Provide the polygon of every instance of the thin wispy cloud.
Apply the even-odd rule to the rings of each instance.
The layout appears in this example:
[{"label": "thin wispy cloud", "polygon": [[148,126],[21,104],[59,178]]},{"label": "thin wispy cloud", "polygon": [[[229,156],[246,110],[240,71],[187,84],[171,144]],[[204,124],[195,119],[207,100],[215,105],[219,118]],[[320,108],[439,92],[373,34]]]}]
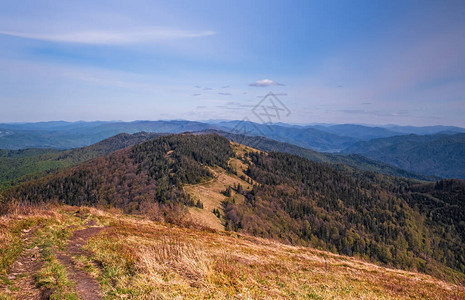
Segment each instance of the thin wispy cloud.
[{"label": "thin wispy cloud", "polygon": [[[285,93],[273,93],[273,95],[279,97],[283,96],[287,96],[289,94]],[[255,97],[259,98],[263,98],[268,96],[266,95],[259,95]]]},{"label": "thin wispy cloud", "polygon": [[277,86],[283,86],[283,84],[279,83],[269,79],[262,79],[264,80],[259,80],[253,83],[249,84],[249,86],[256,87],[260,87]]},{"label": "thin wispy cloud", "polygon": [[369,110],[348,109],[343,109],[345,110],[339,110],[339,111],[347,114],[362,115],[368,115],[380,117],[384,117],[389,116],[387,117],[405,116],[409,116],[410,112],[407,110],[402,110],[391,112],[384,112],[376,110],[377,111]]},{"label": "thin wispy cloud", "polygon": [[137,44],[155,42],[163,40],[193,38],[204,37],[214,35],[215,31],[200,31],[184,30],[169,28],[152,27],[152,28],[135,29],[126,31],[110,30],[91,30],[56,33],[38,33],[30,32],[8,31],[0,31],[0,34],[22,38],[46,41],[68,43],[95,44],[108,45]]},{"label": "thin wispy cloud", "polygon": [[254,107],[255,105],[241,103],[241,102],[230,101],[222,105],[217,105],[216,107],[220,109],[240,111],[244,109],[249,109]]}]

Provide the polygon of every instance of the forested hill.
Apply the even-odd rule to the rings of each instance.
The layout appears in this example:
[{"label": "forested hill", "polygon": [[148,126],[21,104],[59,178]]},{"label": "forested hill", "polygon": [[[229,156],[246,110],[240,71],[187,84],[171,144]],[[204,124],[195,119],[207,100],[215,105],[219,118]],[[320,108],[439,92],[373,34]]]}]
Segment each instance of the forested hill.
[{"label": "forested hill", "polygon": [[129,213],[144,212],[152,209],[158,211],[162,209],[166,217],[168,210],[178,209],[180,205],[192,206],[197,204],[182,190],[182,184],[194,184],[210,178],[212,174],[207,167],[219,166],[227,169],[227,161],[233,154],[229,140],[216,135],[197,136],[191,135],[172,135],[159,137],[139,144],[131,148],[122,149],[107,156],[98,158],[63,172],[25,183],[20,186],[12,188],[4,192],[6,199],[38,203],[52,201],[73,205],[93,205],[118,207]]},{"label": "forested hill", "polygon": [[462,273],[459,277],[463,278],[465,271],[465,223],[463,222],[465,209],[465,182],[460,180],[449,180],[428,184],[423,184],[399,178],[360,172],[342,172],[321,164],[312,162],[293,155],[278,153],[267,154],[251,152],[242,160],[249,165],[246,174],[256,183],[251,191],[243,191],[246,201],[240,203],[226,202],[224,207],[228,228],[264,237],[282,240],[292,243],[309,245],[349,255],[355,255],[375,260],[397,267],[418,270],[442,276],[448,276],[449,271],[441,266],[445,265]]},{"label": "forested hill", "polygon": [[185,190],[185,186],[205,183],[213,179],[218,173],[237,174],[250,189],[235,184],[225,191],[222,209],[214,211],[228,229],[299,245],[307,245],[340,253],[360,257],[392,266],[429,273],[442,278],[464,282],[465,264],[465,224],[463,220],[465,185],[463,181],[442,181],[428,185],[416,181],[355,170],[340,170],[293,155],[274,152],[269,153],[254,151],[249,148],[242,152],[235,152],[229,140],[216,134],[180,134],[159,137],[90,161],[59,173],[26,183],[3,192],[4,204],[13,201],[36,203],[53,201],[73,205],[85,205],[105,207],[117,207],[128,213],[145,213],[153,218],[175,223],[182,219],[188,207],[196,206],[201,210],[204,206],[199,200],[191,197]]},{"label": "forested hill", "polygon": [[0,190],[32,179],[41,177],[61,169],[79,164],[92,159],[109,154],[114,151],[137,144],[163,134],[140,132],[139,133],[131,134],[122,133],[89,146],[69,150],[47,149],[0,150]]}]

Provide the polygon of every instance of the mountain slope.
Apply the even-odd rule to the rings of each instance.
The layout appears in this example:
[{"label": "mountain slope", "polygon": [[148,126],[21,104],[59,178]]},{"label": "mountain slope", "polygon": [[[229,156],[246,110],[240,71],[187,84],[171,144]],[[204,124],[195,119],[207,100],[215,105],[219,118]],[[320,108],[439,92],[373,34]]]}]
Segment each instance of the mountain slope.
[{"label": "mountain slope", "polygon": [[447,178],[460,178],[465,179],[465,134],[446,135],[442,134],[421,136],[415,135],[400,136],[382,139],[377,139],[366,142],[359,142],[351,146],[344,150],[345,153],[356,153],[416,173],[439,176]]},{"label": "mountain slope", "polygon": [[[463,223],[457,223],[450,215],[450,210],[435,210],[435,217],[417,209],[423,200],[409,190],[415,187],[417,183],[399,179],[353,172],[341,172],[295,156],[280,153],[260,154],[250,152],[244,159],[249,166],[246,173],[256,184],[253,189],[242,193],[247,201],[236,203],[227,202],[224,207],[228,228],[264,237],[284,240],[291,243],[301,243],[331,250],[350,255],[356,254],[402,268],[414,267],[425,272],[436,272],[440,268],[426,257],[434,258],[457,270],[465,271],[464,251],[461,247],[465,241],[461,233],[465,228]],[[459,194],[446,194],[455,199],[461,194],[465,194],[465,187],[462,183]],[[432,245],[436,245],[438,240],[442,246],[448,245],[440,251],[434,251]],[[464,210],[463,203],[453,200],[459,205],[456,209]],[[444,227],[444,222],[456,225]],[[430,193],[424,193],[422,197],[430,197]]]},{"label": "mountain slope", "polygon": [[0,150],[0,190],[25,181],[43,176],[51,172],[81,163],[112,152],[141,142],[159,135],[159,134],[141,132],[133,135],[127,134],[120,134],[97,143],[90,146],[69,150],[45,149],[4,150]]},{"label": "mountain slope", "polygon": [[[7,197],[35,203],[49,202],[54,200],[71,205],[89,205],[114,206],[122,209],[126,212],[133,213],[149,209],[158,210],[159,206],[168,210],[174,206],[185,205],[192,206],[196,204],[182,189],[182,184],[192,184],[204,181],[213,176],[207,166],[219,166],[226,168],[229,157],[233,155],[229,141],[216,135],[203,136],[183,135],[172,136],[164,136],[141,143],[133,147],[116,151],[107,156],[98,158],[73,168],[65,170],[59,173],[28,182],[4,192]],[[167,217],[167,213],[163,213],[163,217]],[[178,216],[172,216],[182,218],[182,214]]]},{"label": "mountain slope", "polygon": [[[465,288],[422,274],[381,267],[361,260],[304,247],[296,247],[232,232],[205,231],[200,228],[185,228],[151,221],[145,218],[124,215],[113,210],[107,211],[84,207],[46,206],[22,210],[3,216],[0,220],[0,263],[0,298],[26,299],[27,295],[48,296],[53,299],[76,299],[87,291],[98,293],[106,299],[130,298],[135,299],[177,298],[190,299],[230,299],[234,298],[261,299],[410,299],[460,299],[465,297]],[[17,267],[22,260],[35,268],[23,269]]]},{"label": "mountain slope", "polygon": [[[146,214],[154,219],[180,224],[189,222],[189,213],[198,209],[198,216],[216,216],[226,229],[279,240],[293,244],[308,245],[342,254],[357,256],[391,266],[428,273],[449,280],[465,281],[465,241],[461,233],[465,230],[463,222],[457,224],[450,208],[437,210],[431,215],[421,207],[422,198],[439,197],[428,190],[415,191],[420,182],[354,170],[337,170],[325,164],[317,163],[292,155],[280,153],[266,153],[231,143],[225,138],[212,134],[183,134],[159,137],[94,160],[64,171],[8,190],[3,193],[5,208],[12,202],[27,203],[57,202],[73,205],[87,205],[101,207],[117,207],[127,213]],[[465,191],[465,186],[458,184],[459,193],[444,191],[444,197],[449,196],[458,210],[465,208],[457,197]],[[210,192],[217,195],[207,199],[197,197],[200,192],[206,196]]]}]

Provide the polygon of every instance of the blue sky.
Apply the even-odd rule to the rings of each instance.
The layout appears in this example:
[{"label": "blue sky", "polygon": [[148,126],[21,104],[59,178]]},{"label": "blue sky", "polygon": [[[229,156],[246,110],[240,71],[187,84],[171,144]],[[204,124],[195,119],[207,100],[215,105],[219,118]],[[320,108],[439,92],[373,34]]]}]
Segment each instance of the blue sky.
[{"label": "blue sky", "polygon": [[0,1],[0,122],[63,120],[126,120],[186,119],[193,120],[255,118],[251,110],[269,91],[276,93],[291,113],[278,121],[294,123],[345,123],[423,125],[439,124],[465,126],[465,1],[136,1],[36,1]]}]

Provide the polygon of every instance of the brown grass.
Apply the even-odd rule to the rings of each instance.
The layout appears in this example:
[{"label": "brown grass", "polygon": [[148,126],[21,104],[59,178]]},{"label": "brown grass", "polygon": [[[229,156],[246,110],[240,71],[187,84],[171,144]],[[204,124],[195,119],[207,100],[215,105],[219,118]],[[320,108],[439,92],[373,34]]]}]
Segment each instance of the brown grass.
[{"label": "brown grass", "polygon": [[[210,169],[214,175],[214,178],[208,182],[194,185],[185,185],[184,189],[195,201],[199,200],[203,203],[204,207],[203,209],[195,208],[189,208],[190,215],[193,221],[216,230],[224,230],[224,226],[219,218],[213,214],[213,209],[218,209],[222,212],[222,207],[221,203],[227,198],[222,193],[228,186],[232,186],[235,184],[241,184],[245,189],[249,189],[252,187],[247,183],[234,175],[226,172],[222,168],[211,169]],[[237,202],[243,201],[243,196],[233,193]]]},{"label": "brown grass", "polygon": [[95,254],[94,259],[103,266],[101,282],[107,282],[105,275],[110,269],[113,282],[104,284],[107,294],[123,297],[131,295],[136,298],[149,298],[155,295],[166,298],[188,298],[201,299],[205,298],[226,299],[232,298],[275,299],[309,299],[344,299],[351,298],[380,299],[414,298],[459,299],[465,297],[465,289],[426,275],[384,268],[364,261],[303,247],[294,247],[267,240],[229,232],[208,232],[177,227],[171,227],[138,218],[122,217],[109,223],[112,229],[88,243],[87,249]]},{"label": "brown grass", "polygon": [[[85,251],[77,259],[81,268],[96,277],[106,298],[161,299],[181,298],[196,299],[212,298],[217,299],[405,299],[465,299],[465,288],[422,274],[385,268],[360,260],[310,248],[289,246],[273,241],[227,231],[208,231],[174,226],[151,221],[140,216],[126,216],[117,211],[105,211],[92,208],[79,208],[64,206],[38,210],[32,214],[11,214],[0,218],[1,232],[0,239],[2,248],[13,247],[14,241],[21,238],[22,229],[37,225],[38,233],[43,232],[50,242],[47,246],[53,258],[54,244],[59,245],[58,235],[61,231],[82,229],[88,221],[92,220],[108,228],[92,238],[84,245]],[[54,226],[42,226],[41,218]],[[66,284],[66,274],[57,272]]]},{"label": "brown grass", "polygon": [[[218,167],[209,169],[215,177],[207,182],[194,185],[185,185],[184,189],[195,201],[199,200],[203,203],[204,207],[203,209],[193,207],[189,208],[189,214],[192,221],[215,230],[225,230],[224,226],[220,218],[219,218],[213,213],[213,209],[218,209],[222,215],[222,207],[221,203],[227,198],[222,193],[227,187],[241,184],[244,189],[251,189],[252,185],[241,179],[240,176],[249,177],[243,172],[248,168],[242,161],[237,158],[231,158],[229,164],[237,173],[237,175],[232,174],[227,172],[223,169]],[[246,152],[259,151],[236,143],[231,143],[234,151],[237,156],[242,157]],[[238,204],[245,199],[243,196],[234,192],[233,193],[233,197]]]}]

